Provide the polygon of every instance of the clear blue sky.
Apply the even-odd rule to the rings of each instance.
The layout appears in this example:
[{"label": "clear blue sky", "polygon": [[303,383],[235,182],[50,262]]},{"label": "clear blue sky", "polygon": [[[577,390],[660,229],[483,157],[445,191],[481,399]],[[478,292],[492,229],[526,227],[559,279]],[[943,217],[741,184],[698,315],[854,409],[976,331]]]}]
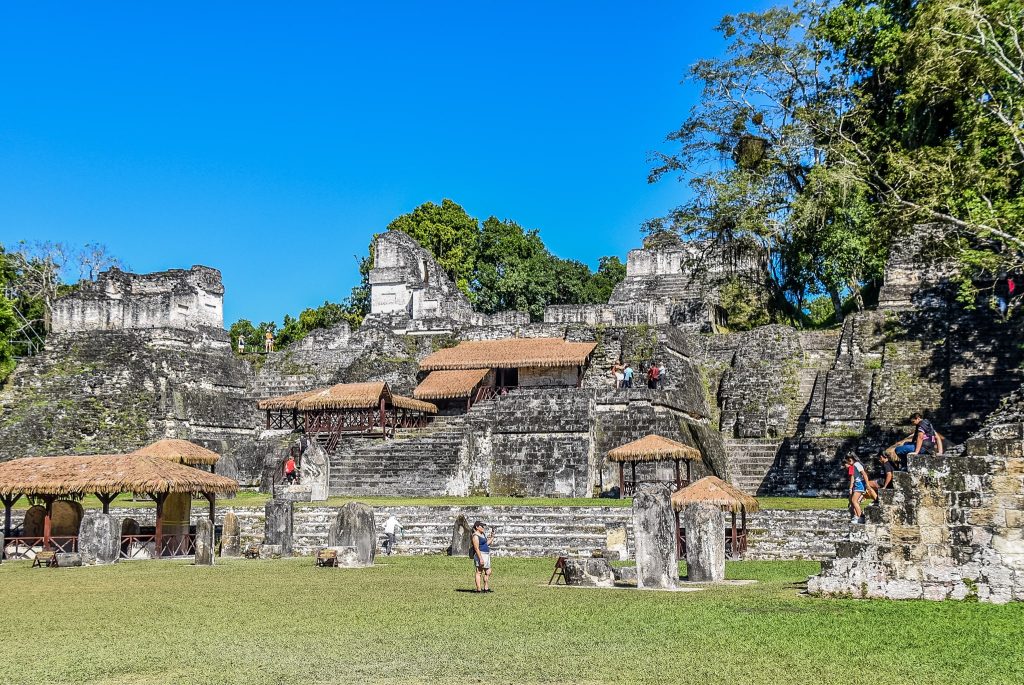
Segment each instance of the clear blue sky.
[{"label": "clear blue sky", "polygon": [[713,27],[724,13],[760,8],[769,3],[470,2],[404,3],[5,3],[0,8],[0,243],[23,239],[104,243],[136,272],[203,264],[223,270],[226,319],[272,320],[346,295],[358,278],[354,256],[365,254],[370,235],[422,202],[452,198],[481,219],[492,214],[538,229],[553,253],[595,266],[600,255],[625,253],[640,242],[639,224],[664,213],[681,199],[685,187],[672,181],[648,186],[646,157],[683,118],[697,95],[695,87],[679,85],[688,64],[723,50]]}]

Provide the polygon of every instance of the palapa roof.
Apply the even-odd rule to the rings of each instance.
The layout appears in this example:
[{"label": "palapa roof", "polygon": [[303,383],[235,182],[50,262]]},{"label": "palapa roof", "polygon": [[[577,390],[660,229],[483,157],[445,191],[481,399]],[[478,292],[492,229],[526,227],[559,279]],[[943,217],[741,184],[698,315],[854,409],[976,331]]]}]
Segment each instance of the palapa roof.
[{"label": "palapa roof", "polygon": [[748,495],[732,485],[714,476],[707,476],[673,493],[671,500],[675,509],[679,510],[688,505],[697,504],[709,504],[719,506],[725,511],[753,513],[759,511],[759,504],[755,497]]},{"label": "palapa roof", "polygon": [[469,397],[478,384],[482,381],[490,369],[467,369],[465,370],[442,370],[432,371],[415,389],[413,395],[416,399],[433,400],[464,398]]},{"label": "palapa roof", "polygon": [[0,495],[46,495],[63,496],[93,494],[115,494],[125,492],[156,494],[206,492],[220,494],[236,492],[239,484],[235,480],[161,458],[137,454],[65,456],[22,458],[0,463]]},{"label": "palapa roof", "polygon": [[702,461],[701,451],[693,447],[658,435],[652,434],[610,450],[607,454],[609,460],[613,462],[658,461],[673,460]]},{"label": "palapa roof", "polygon": [[568,342],[559,338],[510,338],[496,340],[464,341],[454,347],[442,349],[430,355],[421,362],[420,367],[424,371],[467,369],[583,366],[596,346],[597,342]]},{"label": "palapa roof", "polygon": [[145,455],[177,462],[188,465],[214,465],[220,458],[218,454],[197,444],[186,440],[170,438],[164,438],[137,450],[133,454]]},{"label": "palapa roof", "polygon": [[381,399],[394,407],[424,412],[433,414],[437,412],[437,407],[430,403],[392,394],[386,382],[365,382],[341,384],[260,401],[257,407],[264,410],[286,410],[290,409],[307,410],[330,409],[363,409],[377,407]]}]

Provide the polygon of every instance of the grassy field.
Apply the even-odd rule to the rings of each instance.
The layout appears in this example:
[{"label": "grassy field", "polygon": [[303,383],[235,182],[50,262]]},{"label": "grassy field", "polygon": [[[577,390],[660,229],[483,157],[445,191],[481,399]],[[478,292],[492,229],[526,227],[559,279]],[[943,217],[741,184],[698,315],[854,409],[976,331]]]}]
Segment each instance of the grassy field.
[{"label": "grassy field", "polygon": [[471,568],[467,558],[385,558],[373,569],[341,570],[315,568],[310,559],[226,562],[213,568],[198,568],[179,561],[140,562],[81,569],[29,569],[27,561],[0,565],[4,604],[4,658],[0,664],[0,681],[6,684],[65,683],[141,684],[200,683],[616,683],[845,684],[853,682],[967,684],[1024,682],[1024,605],[824,600],[798,596],[800,585],[818,566],[810,562],[730,562],[729,577],[758,579],[758,585],[673,593],[545,587],[553,561],[496,558],[493,595],[468,594]]},{"label": "grassy field", "polygon": [[[339,506],[354,499],[379,507],[411,505],[428,506],[610,506],[631,506],[632,499],[564,498],[471,497],[367,497],[343,496],[330,498],[327,502],[300,503],[296,506]],[[792,497],[763,497],[758,499],[763,509],[803,510],[846,509],[847,499]],[[269,498],[267,494],[249,491],[238,492],[235,498],[218,500],[218,506],[245,507],[262,507]],[[117,508],[135,508],[156,506],[150,501],[134,501],[131,495],[120,495],[110,506]],[[93,496],[87,496],[82,501],[83,508],[100,509],[102,504]],[[23,498],[15,504],[15,509],[27,509],[30,504]],[[197,500],[196,506],[206,507],[205,500]]]}]

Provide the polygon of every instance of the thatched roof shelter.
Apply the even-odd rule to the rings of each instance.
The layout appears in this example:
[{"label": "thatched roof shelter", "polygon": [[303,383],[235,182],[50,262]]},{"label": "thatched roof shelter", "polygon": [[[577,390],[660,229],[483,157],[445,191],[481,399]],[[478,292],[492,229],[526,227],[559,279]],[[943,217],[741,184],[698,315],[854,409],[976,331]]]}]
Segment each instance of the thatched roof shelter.
[{"label": "thatched roof shelter", "polygon": [[180,493],[197,493],[224,494],[236,492],[239,488],[236,480],[153,456],[130,454],[126,455],[105,455],[38,457],[22,458],[0,463],[0,495],[7,497],[17,495],[50,496],[113,495],[124,492],[155,494]]},{"label": "thatched roof shelter", "polygon": [[652,434],[613,449],[606,453],[610,462],[637,462],[681,460],[686,461],[702,461],[701,451],[688,445],[654,434]]},{"label": "thatched roof shelter", "polygon": [[584,366],[596,346],[597,342],[569,342],[559,338],[509,338],[496,340],[464,341],[454,347],[442,349],[430,355],[420,363],[420,369],[426,371],[507,368],[556,367]]},{"label": "thatched roof shelter", "polygon": [[370,409],[378,406],[382,399],[391,406],[431,414],[437,413],[437,406],[427,402],[392,394],[386,382],[365,382],[359,383],[338,384],[328,387],[260,401],[257,407],[262,410],[283,410],[296,409],[302,411],[329,409]]},{"label": "thatched roof shelter", "polygon": [[215,465],[220,458],[218,454],[195,443],[186,440],[171,438],[164,438],[137,450],[132,454],[149,456],[176,462],[187,465]]},{"label": "thatched roof shelter", "polygon": [[471,396],[473,391],[488,374],[489,369],[468,369],[464,370],[444,370],[432,371],[415,389],[413,395],[416,399],[425,400],[463,399]]},{"label": "thatched roof shelter", "polygon": [[673,507],[678,511],[690,504],[711,504],[719,507],[724,511],[736,513],[742,512],[753,513],[759,511],[759,504],[755,497],[748,495],[732,485],[714,476],[707,476],[686,487],[675,492],[672,496]]}]

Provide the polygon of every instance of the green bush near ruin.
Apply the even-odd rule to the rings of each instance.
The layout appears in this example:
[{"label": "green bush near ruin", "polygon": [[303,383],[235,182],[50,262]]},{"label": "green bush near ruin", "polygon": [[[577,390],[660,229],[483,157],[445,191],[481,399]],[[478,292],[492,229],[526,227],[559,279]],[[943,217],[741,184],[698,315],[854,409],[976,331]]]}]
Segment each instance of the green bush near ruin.
[{"label": "green bush near ruin", "polygon": [[[0,682],[15,685],[42,683],[286,683],[339,682],[380,683],[470,682],[495,683],[619,683],[844,684],[858,678],[891,683],[1024,683],[1024,662],[1018,656],[1024,633],[1024,605],[807,599],[799,594],[804,580],[819,568],[814,562],[740,562],[728,564],[729,578],[758,580],[755,585],[676,593],[546,587],[553,560],[495,558],[494,594],[460,593],[471,586],[471,564],[466,558],[382,557],[375,569],[317,569],[309,558],[274,561],[218,560],[218,567],[194,567],[183,561],[138,562],[78,569],[31,569],[26,561],[0,565],[5,602],[5,658],[0,665]],[[865,672],[865,654],[873,670]]]}]

